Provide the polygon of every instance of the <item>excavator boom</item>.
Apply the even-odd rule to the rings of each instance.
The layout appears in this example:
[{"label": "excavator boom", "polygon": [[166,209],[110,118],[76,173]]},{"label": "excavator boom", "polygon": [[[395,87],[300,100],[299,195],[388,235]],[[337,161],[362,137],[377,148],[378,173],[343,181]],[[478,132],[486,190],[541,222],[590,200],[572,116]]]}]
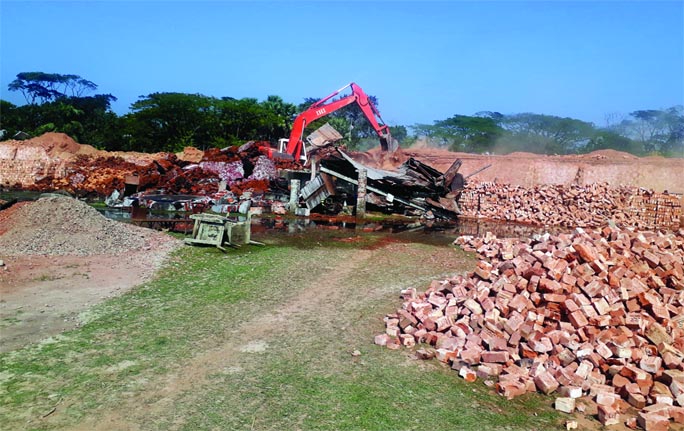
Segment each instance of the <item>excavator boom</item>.
[{"label": "excavator boom", "polygon": [[[311,105],[308,109],[299,114],[294,121],[287,147],[286,152],[296,160],[299,160],[302,153],[304,144],[303,139],[304,128],[314,121],[353,103],[357,103],[360,108],[380,138],[381,146],[383,150],[392,152],[396,150],[397,146],[396,141],[392,139],[389,128],[382,119],[378,111],[369,98],[361,88],[353,82]],[[352,94],[337,100],[329,101],[349,87],[351,87]]]}]

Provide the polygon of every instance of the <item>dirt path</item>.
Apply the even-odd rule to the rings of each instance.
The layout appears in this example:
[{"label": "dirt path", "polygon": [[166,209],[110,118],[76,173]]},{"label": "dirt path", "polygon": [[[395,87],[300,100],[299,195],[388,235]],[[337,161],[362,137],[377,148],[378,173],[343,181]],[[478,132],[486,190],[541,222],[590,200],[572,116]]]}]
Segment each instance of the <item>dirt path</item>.
[{"label": "dirt path", "polygon": [[[339,266],[330,269],[325,278],[315,280],[279,308],[267,311],[239,324],[220,347],[199,354],[186,364],[152,384],[149,389],[127,400],[125,404],[112,411],[99,413],[97,418],[83,423],[78,430],[101,430],[124,429],[133,430],[140,429],[138,424],[130,422],[131,417],[140,417],[140,406],[144,406],[144,415],[148,417],[168,416],[177,398],[190,390],[196,390],[205,383],[211,374],[227,369],[235,365],[237,355],[261,354],[268,351],[270,343],[274,337],[293,336],[303,316],[308,316],[314,320],[312,324],[319,327],[324,326],[326,322],[320,320],[334,312],[342,294],[348,287],[345,282],[362,265],[380,251],[359,250],[351,255],[349,259],[342,261]],[[324,328],[330,330],[335,328]]]},{"label": "dirt path", "polygon": [[[96,416],[87,419],[79,425],[78,430],[129,430],[148,429],[156,419],[174,417],[176,406],[182,398],[183,404],[192,404],[206,395],[202,389],[214,374],[241,372],[246,363],[255,360],[261,355],[268,355],[278,348],[279,340],[292,339],[295,345],[304,346],[313,339],[334,337],[337,332],[348,329],[343,326],[345,321],[353,325],[350,315],[369,301],[390,295],[396,295],[401,287],[415,285],[423,276],[394,281],[407,285],[388,284],[358,283],[374,270],[373,261],[380,267],[386,265],[399,253],[413,253],[418,257],[419,253],[405,244],[398,243],[371,250],[349,250],[344,259],[338,261],[335,266],[328,266],[324,276],[312,280],[285,303],[262,310],[257,314],[239,322],[230,333],[221,334],[221,344],[215,348],[200,353],[168,374],[148,383],[142,391],[112,409],[97,412]],[[453,257],[453,250],[446,248],[429,257],[445,264],[444,271],[453,271],[460,262]],[[181,429],[184,424],[183,418],[177,418],[168,429]],[[307,268],[293,268],[293,270],[304,270]]]}]

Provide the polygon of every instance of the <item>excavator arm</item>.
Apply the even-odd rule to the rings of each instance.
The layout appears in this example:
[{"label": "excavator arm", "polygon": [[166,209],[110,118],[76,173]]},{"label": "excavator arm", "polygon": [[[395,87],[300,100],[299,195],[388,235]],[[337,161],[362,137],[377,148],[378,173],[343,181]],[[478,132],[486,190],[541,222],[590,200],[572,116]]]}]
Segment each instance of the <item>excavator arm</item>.
[{"label": "excavator arm", "polygon": [[[378,111],[369,98],[361,88],[353,82],[311,105],[308,109],[299,114],[294,121],[287,147],[286,152],[297,160],[299,160],[304,146],[303,138],[304,128],[314,121],[353,103],[357,103],[360,108],[380,138],[381,146],[384,151],[395,151],[397,147],[396,141],[392,139],[389,128],[382,119]],[[329,101],[350,86],[352,90],[352,94],[337,100]]]}]

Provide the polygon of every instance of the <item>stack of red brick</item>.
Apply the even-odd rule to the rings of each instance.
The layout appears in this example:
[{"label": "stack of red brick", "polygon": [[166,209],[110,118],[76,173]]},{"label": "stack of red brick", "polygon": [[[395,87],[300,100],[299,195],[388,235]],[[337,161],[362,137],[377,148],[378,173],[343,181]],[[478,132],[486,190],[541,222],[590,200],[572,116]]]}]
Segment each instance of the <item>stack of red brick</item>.
[{"label": "stack of red brick", "polygon": [[618,423],[620,414],[627,412],[630,405],[639,410],[637,421],[645,429],[668,428],[670,421],[684,424],[684,229],[676,233],[642,232],[606,227],[601,230],[584,231],[580,227],[573,234],[545,235],[524,241],[499,239],[489,234],[483,238],[459,237],[455,242],[467,250],[476,251],[480,258],[476,270],[466,275],[433,282],[424,294],[411,289],[402,292],[403,308],[386,317],[386,333],[376,336],[375,343],[391,348],[412,347],[420,342],[433,346],[416,351],[420,358],[434,357],[449,364],[470,382],[479,377],[496,386],[498,392],[509,398],[531,391],[557,394],[556,408],[568,412],[575,410],[575,398],[590,396],[598,405],[598,418],[605,425]]},{"label": "stack of red brick", "polygon": [[[619,225],[643,228],[679,226],[679,217],[681,213],[681,205],[678,197],[633,187],[612,187],[606,183],[597,183],[586,185],[573,184],[569,185],[539,185],[528,188],[512,184],[487,183],[469,184],[459,201],[464,215],[495,220],[501,220],[546,225],[596,227],[604,225],[609,218]],[[647,203],[655,199],[659,203],[655,208]]]}]

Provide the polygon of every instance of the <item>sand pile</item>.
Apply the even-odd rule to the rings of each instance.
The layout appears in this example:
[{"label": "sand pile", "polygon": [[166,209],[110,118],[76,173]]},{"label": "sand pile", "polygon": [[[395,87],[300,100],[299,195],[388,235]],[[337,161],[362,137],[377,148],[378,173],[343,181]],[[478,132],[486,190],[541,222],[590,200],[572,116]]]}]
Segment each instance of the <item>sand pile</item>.
[{"label": "sand pile", "polygon": [[72,255],[119,254],[135,250],[148,249],[161,243],[177,242],[173,239],[162,233],[114,221],[106,218],[93,208],[82,202],[68,197],[55,196],[43,198],[14,210],[8,219],[2,221],[0,240],[0,255]]}]

